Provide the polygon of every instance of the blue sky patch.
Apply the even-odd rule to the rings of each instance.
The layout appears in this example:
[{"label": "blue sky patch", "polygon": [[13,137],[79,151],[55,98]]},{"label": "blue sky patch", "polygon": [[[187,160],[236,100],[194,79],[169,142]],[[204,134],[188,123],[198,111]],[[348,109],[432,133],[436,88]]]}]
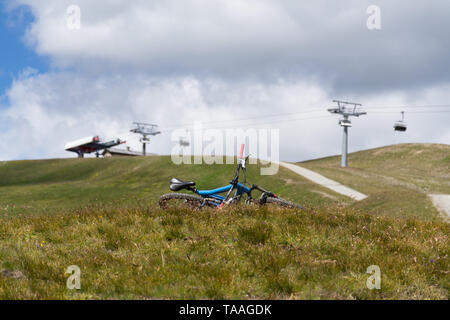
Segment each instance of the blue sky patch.
[{"label": "blue sky patch", "polygon": [[40,72],[46,72],[49,67],[49,62],[47,57],[40,56],[34,52],[31,48],[27,47],[23,40],[26,31],[35,20],[30,9],[26,6],[20,6],[9,12],[3,4],[0,8],[0,41],[1,45],[0,56],[0,106],[5,104],[5,99],[4,95],[6,90],[10,87],[14,78],[25,68],[30,67]]}]

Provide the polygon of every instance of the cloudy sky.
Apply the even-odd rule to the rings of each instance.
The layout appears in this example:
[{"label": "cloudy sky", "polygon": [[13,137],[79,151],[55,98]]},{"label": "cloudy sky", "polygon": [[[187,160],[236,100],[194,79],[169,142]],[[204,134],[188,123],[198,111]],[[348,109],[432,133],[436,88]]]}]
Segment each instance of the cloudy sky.
[{"label": "cloudy sky", "polygon": [[[73,157],[63,149],[66,142],[90,135],[99,135],[104,139],[122,137],[134,149],[140,148],[138,138],[128,132],[133,121],[158,122],[163,133],[152,140],[150,151],[168,155],[175,143],[171,141],[171,129],[185,127],[198,119],[211,128],[280,129],[280,157],[284,160],[303,160],[340,153],[341,133],[337,117],[325,112],[334,99],[361,102],[369,114],[355,119],[350,134],[350,151],[406,142],[450,143],[450,2],[443,0],[412,1],[402,0],[344,0],[340,1],[254,0],[69,0],[4,0],[0,9],[0,138],[0,160]],[[367,26],[369,5],[380,7],[381,30],[370,30]],[[409,127],[406,133],[395,133],[391,127],[404,109]],[[80,28],[76,28],[73,11],[67,9],[72,5],[79,6],[81,14]]]}]

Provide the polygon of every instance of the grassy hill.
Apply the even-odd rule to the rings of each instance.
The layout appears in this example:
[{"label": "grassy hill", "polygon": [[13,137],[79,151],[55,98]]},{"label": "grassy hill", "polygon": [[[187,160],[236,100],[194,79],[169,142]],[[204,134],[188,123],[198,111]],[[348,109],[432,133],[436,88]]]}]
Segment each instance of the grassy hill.
[{"label": "grassy hill", "polygon": [[[168,157],[148,157],[144,158],[72,159],[0,162],[0,299],[108,299],[201,298],[384,299],[448,299],[449,280],[448,269],[450,226],[438,219],[418,219],[408,210],[383,215],[367,214],[377,212],[370,202],[361,206],[314,184],[283,168],[274,176],[260,176],[257,165],[248,168],[248,181],[259,184],[289,199],[313,207],[314,211],[285,210],[237,207],[220,210],[191,211],[183,209],[160,210],[155,204],[159,196],[169,191],[168,184],[171,177],[196,180],[201,187],[208,188],[224,184],[232,178],[235,165],[173,165]],[[66,289],[66,267],[77,264],[81,270],[81,290]],[[381,290],[368,290],[366,268],[377,264],[381,270]],[[361,177],[356,175],[362,186],[348,184],[364,192],[376,194],[378,181],[374,179],[375,186],[366,187]],[[433,192],[446,186],[440,186],[440,173],[436,172],[430,183]],[[316,161],[331,161],[328,168],[324,163],[320,170],[332,169],[334,158]],[[401,202],[383,203],[387,210]],[[369,164],[363,169],[372,172]],[[400,181],[403,177],[392,174]],[[352,154],[350,164],[355,164]]]},{"label": "grassy hill", "polygon": [[[185,180],[195,180],[200,189],[214,188],[228,184],[234,176],[236,165],[175,165],[167,155],[162,157],[65,159],[22,161],[0,162],[0,214],[5,215],[55,213],[70,209],[78,209],[88,206],[96,205],[101,206],[113,203],[121,207],[134,206],[138,203],[150,205],[155,204],[161,195],[169,192],[169,181],[173,176]],[[340,201],[348,200],[299,176],[282,167],[275,176],[260,176],[259,165],[249,165],[247,171],[247,183],[255,183],[286,198],[308,206],[317,207]]]},{"label": "grassy hill", "polygon": [[355,189],[370,196],[366,199],[351,205],[368,213],[396,216],[408,216],[426,219],[439,219],[439,213],[433,206],[427,194],[439,193],[450,194],[450,145],[428,144],[402,144],[351,153],[348,158],[349,168],[340,168],[340,156],[330,157],[299,163],[303,166]]}]

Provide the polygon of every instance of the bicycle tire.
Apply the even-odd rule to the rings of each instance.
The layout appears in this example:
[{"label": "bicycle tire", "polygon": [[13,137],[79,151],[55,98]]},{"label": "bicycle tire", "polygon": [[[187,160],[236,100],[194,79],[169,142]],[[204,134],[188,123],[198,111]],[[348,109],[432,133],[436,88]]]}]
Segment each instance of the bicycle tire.
[{"label": "bicycle tire", "polygon": [[201,197],[197,196],[188,194],[180,193],[168,193],[170,194],[165,194],[159,198],[159,205],[162,209],[166,209],[170,206],[168,205],[169,201],[174,200],[171,202],[175,202],[177,200],[181,200],[180,204],[187,205],[188,207],[200,209],[204,199]]},{"label": "bicycle tire", "polygon": [[283,208],[299,209],[303,209],[305,208],[295,203],[279,198],[269,197],[266,199],[266,203],[276,205]]}]

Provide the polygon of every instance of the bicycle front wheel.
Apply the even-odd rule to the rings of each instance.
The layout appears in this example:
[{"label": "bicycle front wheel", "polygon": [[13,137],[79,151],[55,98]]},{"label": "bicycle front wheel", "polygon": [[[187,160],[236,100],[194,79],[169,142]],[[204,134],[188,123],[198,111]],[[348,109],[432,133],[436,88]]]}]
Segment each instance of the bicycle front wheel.
[{"label": "bicycle front wheel", "polygon": [[203,198],[198,196],[181,193],[170,193],[164,195],[160,197],[159,202],[159,206],[163,209],[176,208],[183,207],[193,209],[197,209],[201,208],[201,206],[204,200]]},{"label": "bicycle front wheel", "polygon": [[268,197],[266,200],[266,204],[268,204],[271,206],[275,206],[283,208],[299,209],[303,209],[305,208],[301,206],[294,203],[280,198]]}]

